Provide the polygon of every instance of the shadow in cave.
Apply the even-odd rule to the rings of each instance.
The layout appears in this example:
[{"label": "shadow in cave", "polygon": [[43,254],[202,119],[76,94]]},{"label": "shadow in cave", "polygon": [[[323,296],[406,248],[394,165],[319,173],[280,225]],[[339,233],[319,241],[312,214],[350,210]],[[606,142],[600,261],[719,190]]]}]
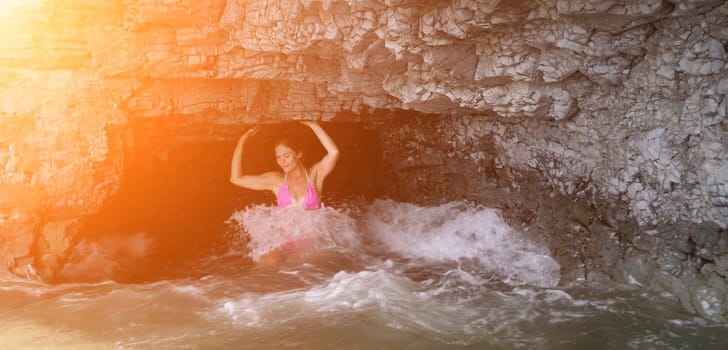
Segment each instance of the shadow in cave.
[{"label": "shadow in cave", "polygon": [[[235,127],[234,134],[228,129],[217,134],[205,127],[139,119],[133,121],[134,146],[129,157],[133,159],[124,171],[118,192],[106,201],[99,212],[85,218],[72,254],[58,275],[57,282],[111,280],[119,282],[135,282],[174,278],[192,277],[212,273],[189,267],[196,259],[226,254],[234,240],[239,240],[236,229],[226,222],[234,212],[251,205],[275,205],[275,194],[265,191],[252,191],[235,186],[229,182],[231,159],[238,138],[247,127]],[[340,148],[341,154],[337,167],[327,179],[322,197],[325,205],[338,206],[354,200],[368,200],[382,193],[376,175],[380,166],[380,153],[376,132],[356,123],[321,123]],[[275,161],[274,144],[279,138],[288,137],[299,139],[307,166],[321,158],[326,152],[311,131],[300,123],[267,124],[246,143],[242,161],[245,173],[259,173],[279,169]]]}]

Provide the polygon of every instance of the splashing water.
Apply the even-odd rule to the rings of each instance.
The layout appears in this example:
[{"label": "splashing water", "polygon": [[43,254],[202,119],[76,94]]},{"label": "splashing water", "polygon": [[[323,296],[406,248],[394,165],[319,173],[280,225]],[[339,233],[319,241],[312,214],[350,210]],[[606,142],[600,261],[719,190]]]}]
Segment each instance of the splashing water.
[{"label": "splashing water", "polygon": [[509,283],[522,284],[526,283],[544,287],[555,287],[559,280],[559,264],[547,254],[546,249],[528,241],[508,226],[496,210],[485,208],[473,208],[460,203],[450,203],[442,206],[429,208],[380,200],[375,202],[369,209],[365,221],[368,229],[382,244],[386,249],[400,253],[409,258],[423,258],[436,261],[455,261],[465,258],[476,258],[485,269],[504,276]]},{"label": "splashing water", "polygon": [[242,229],[240,233],[248,236],[250,240],[248,246],[251,258],[255,261],[259,261],[262,256],[278,249],[290,251],[294,248],[325,249],[339,248],[344,249],[354,246],[357,242],[354,219],[339,211],[325,207],[315,211],[309,211],[294,207],[281,210],[279,207],[257,206],[243,211],[237,212],[231,217],[231,221],[237,223]]},{"label": "splashing water", "polygon": [[[228,254],[210,255],[183,265],[190,277],[177,277],[146,283],[122,284],[110,281],[98,283],[69,283],[52,286],[33,282],[13,280],[0,281],[0,349],[272,349],[282,348],[427,349],[537,348],[548,349],[579,348],[695,348],[708,349],[721,347],[728,327],[685,314],[676,302],[631,290],[603,291],[558,287],[559,266],[542,247],[507,225],[495,210],[454,203],[433,207],[421,207],[382,199],[370,205],[346,211],[328,208],[313,212],[258,206],[234,213],[228,222],[235,232]],[[110,243],[97,242],[105,260],[143,250],[108,248],[128,246],[115,241]],[[272,252],[282,252],[289,257],[273,265],[256,263]],[[128,247],[145,247],[142,239]],[[301,244],[286,248],[291,240]]]}]

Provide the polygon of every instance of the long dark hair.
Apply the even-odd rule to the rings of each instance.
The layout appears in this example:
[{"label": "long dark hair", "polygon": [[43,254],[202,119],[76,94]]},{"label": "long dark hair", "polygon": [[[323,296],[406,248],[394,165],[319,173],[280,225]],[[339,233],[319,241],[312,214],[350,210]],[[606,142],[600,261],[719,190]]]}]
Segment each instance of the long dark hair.
[{"label": "long dark hair", "polygon": [[295,152],[298,153],[302,153],[303,150],[301,146],[300,142],[288,136],[283,138],[282,138],[275,142],[274,144],[274,148],[279,146],[280,145],[286,146],[287,147],[291,149]]}]

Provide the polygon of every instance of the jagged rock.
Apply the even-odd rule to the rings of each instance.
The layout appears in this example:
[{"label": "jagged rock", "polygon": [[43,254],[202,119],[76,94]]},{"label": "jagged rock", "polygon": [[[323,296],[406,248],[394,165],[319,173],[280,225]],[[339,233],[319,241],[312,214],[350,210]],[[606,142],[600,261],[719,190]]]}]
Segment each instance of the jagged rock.
[{"label": "jagged rock", "polygon": [[690,287],[691,299],[692,304],[701,316],[712,319],[725,319],[728,308],[726,308],[728,291],[724,278],[719,277],[712,272],[707,281],[700,279],[696,280]]}]

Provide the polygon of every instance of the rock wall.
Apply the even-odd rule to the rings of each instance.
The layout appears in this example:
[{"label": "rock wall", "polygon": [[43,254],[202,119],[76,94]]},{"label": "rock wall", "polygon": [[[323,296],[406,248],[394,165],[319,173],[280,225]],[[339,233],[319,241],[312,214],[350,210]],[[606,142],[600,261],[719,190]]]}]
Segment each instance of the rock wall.
[{"label": "rock wall", "polygon": [[[563,283],[584,281],[599,285],[612,282],[641,285],[673,293],[687,309],[716,320],[728,317],[728,264],[728,207],[724,204],[728,177],[728,129],[725,122],[728,113],[725,17],[728,7],[724,4],[706,13],[664,18],[658,21],[643,20],[618,32],[593,22],[580,40],[553,39],[557,48],[540,45],[539,84],[558,85],[576,102],[565,119],[539,111],[540,118],[532,118],[522,109],[511,117],[507,109],[492,108],[496,115],[475,114],[458,118],[424,117],[419,123],[393,122],[384,127],[382,136],[393,182],[391,192],[400,199],[427,202],[462,199],[502,208],[511,219],[538,233],[551,244],[555,256],[563,263]],[[514,83],[509,83],[504,95],[513,100]],[[674,14],[681,5],[667,11]]]},{"label": "rock wall", "polygon": [[[293,0],[265,1],[40,0],[2,3],[0,42],[0,224],[0,247],[7,273],[49,279],[61,268],[82,216],[96,212],[107,197],[116,192],[135,142],[128,123],[135,118],[194,118],[219,130],[227,126],[304,118],[364,122],[382,127],[383,150],[395,171],[392,195],[415,201],[482,197],[489,189],[529,187],[524,183],[539,182],[554,195],[612,203],[603,216],[609,227],[632,222],[638,229],[614,244],[624,244],[624,263],[601,261],[625,274],[621,278],[646,285],[660,285],[680,296],[684,304],[708,317],[725,318],[728,239],[727,70],[728,3],[717,0],[588,1],[411,0],[325,1]],[[383,110],[433,114],[424,127],[377,112]],[[396,190],[409,187],[433,193],[428,198],[408,196]],[[232,140],[233,132],[213,133],[212,139]],[[576,220],[589,233],[593,223]]]}]

